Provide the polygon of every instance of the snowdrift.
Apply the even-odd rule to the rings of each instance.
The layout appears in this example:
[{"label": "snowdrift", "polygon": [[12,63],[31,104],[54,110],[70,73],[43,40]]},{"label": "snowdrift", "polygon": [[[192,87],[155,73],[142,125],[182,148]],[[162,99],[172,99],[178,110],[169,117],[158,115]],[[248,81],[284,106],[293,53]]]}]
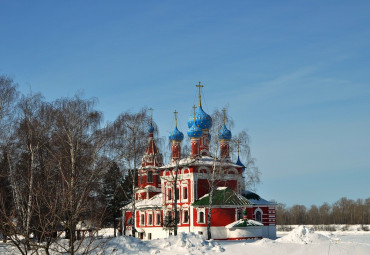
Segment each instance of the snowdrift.
[{"label": "snowdrift", "polygon": [[326,242],[331,241],[334,237],[334,235],[330,234],[328,236],[317,233],[315,233],[313,229],[305,226],[299,226],[293,230],[286,235],[281,238],[277,239],[276,242],[283,243],[297,243],[302,244],[313,243]]},{"label": "snowdrift", "polygon": [[[104,244],[101,248],[104,252],[104,254],[172,254],[206,254],[214,252],[223,252],[225,249],[212,240],[208,241],[203,237],[192,233],[180,233],[176,236],[171,236],[167,238],[144,241],[136,238],[124,236],[113,238]],[[92,253],[99,254],[103,251],[96,250]]]}]

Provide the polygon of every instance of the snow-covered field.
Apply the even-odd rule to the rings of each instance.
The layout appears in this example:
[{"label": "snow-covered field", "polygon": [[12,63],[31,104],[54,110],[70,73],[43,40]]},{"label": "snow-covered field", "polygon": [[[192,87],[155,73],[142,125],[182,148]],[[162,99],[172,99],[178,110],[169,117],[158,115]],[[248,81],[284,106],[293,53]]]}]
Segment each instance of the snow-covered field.
[{"label": "snow-covered field", "polygon": [[[278,255],[293,254],[311,254],[315,255],[326,254],[340,254],[370,255],[370,232],[353,230],[347,231],[337,231],[333,232],[323,231],[314,231],[311,227],[299,226],[289,232],[278,232],[278,240],[272,240],[268,239],[245,241],[206,241],[203,237],[191,233],[189,234],[180,233],[177,237],[173,236],[165,239],[160,239],[148,241],[143,241],[130,237],[104,238],[100,240],[99,247],[90,254],[110,254],[114,255],[125,254],[218,254],[230,255],[243,254],[250,254],[269,255],[274,254]],[[0,243],[0,254],[18,254],[14,248],[8,244],[5,245]],[[114,233],[110,230],[105,230],[98,233],[104,236],[110,236]]]}]

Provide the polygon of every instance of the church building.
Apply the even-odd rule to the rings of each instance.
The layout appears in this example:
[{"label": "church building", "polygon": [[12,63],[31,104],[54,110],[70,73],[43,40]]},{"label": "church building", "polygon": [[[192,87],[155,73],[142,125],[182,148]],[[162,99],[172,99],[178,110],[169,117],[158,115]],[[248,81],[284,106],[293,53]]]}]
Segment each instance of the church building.
[{"label": "church building", "polygon": [[[276,239],[276,204],[262,199],[256,194],[245,190],[244,172],[245,167],[240,160],[239,155],[237,162],[232,162],[230,156],[230,141],[232,137],[231,131],[226,126],[225,119],[217,138],[211,138],[210,131],[212,124],[212,118],[202,109],[201,98],[201,86],[199,82],[199,100],[198,107],[194,107],[194,114],[188,121],[188,135],[190,139],[191,151],[189,157],[181,157],[181,147],[184,136],[177,126],[177,119],[175,111],[175,126],[169,137],[172,148],[171,162],[164,166],[162,155],[159,151],[153,136],[154,128],[151,123],[148,129],[148,141],[145,153],[142,158],[141,166],[138,171],[138,186],[135,191],[136,200],[122,208],[124,229],[126,235],[131,235],[133,227],[136,231],[135,236],[145,240],[168,237],[173,234],[176,223],[178,232],[193,232],[207,237],[207,227],[208,211],[211,207],[211,230],[212,238],[218,240],[233,240],[261,238]],[[210,151],[210,139],[218,139],[219,152],[216,158]]]}]

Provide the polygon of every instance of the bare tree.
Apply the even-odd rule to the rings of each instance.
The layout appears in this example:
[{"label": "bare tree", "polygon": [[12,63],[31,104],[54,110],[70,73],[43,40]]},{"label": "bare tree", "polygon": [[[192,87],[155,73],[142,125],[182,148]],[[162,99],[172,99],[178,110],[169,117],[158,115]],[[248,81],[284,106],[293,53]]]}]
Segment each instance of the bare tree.
[{"label": "bare tree", "polygon": [[15,104],[18,97],[18,93],[16,89],[17,86],[12,79],[3,75],[0,75],[0,155],[1,159],[0,174],[0,232],[3,236],[3,242],[6,242],[10,230],[9,221],[10,220],[13,206],[12,199],[11,186],[9,178],[9,174],[10,170],[8,166],[8,157],[10,148],[9,147],[11,141],[10,137],[13,129]]},{"label": "bare tree", "polygon": [[[132,113],[128,112],[120,114],[114,122],[110,126],[111,131],[112,129],[113,138],[110,143],[110,155],[126,171],[123,175],[129,174],[132,181],[131,186],[133,191],[131,200],[132,208],[132,235],[135,236],[135,230],[134,226],[135,222],[135,215],[136,207],[135,205],[136,175],[141,162],[141,158],[145,151],[147,139],[146,132],[150,122],[150,119],[145,108],[137,113]],[[154,121],[152,125],[155,125]]]},{"label": "bare tree", "polygon": [[102,172],[106,169],[110,162],[104,158],[104,150],[109,138],[109,134],[99,128],[102,118],[102,114],[94,109],[96,100],[92,99],[88,100],[81,99],[78,95],[71,99],[67,98],[63,98],[53,102],[53,130],[51,138],[52,146],[49,152],[52,159],[50,166],[56,173],[60,179],[57,186],[58,190],[56,196],[59,196],[58,201],[60,201],[59,216],[66,230],[69,241],[68,247],[60,247],[71,254],[73,254],[81,248],[86,252],[91,249],[90,245],[82,247],[82,241],[75,243],[77,239],[76,234],[77,223],[87,221],[94,225],[96,230],[101,223],[104,212],[104,207],[99,210],[93,209],[98,205],[97,200],[97,192],[98,182],[102,176]]},{"label": "bare tree", "polygon": [[[246,163],[244,173],[244,177],[238,181],[242,183],[239,192],[247,188],[254,190],[256,184],[260,183],[260,173],[255,164],[255,159],[251,157],[251,151],[249,145],[249,136],[245,130],[231,137],[225,140],[220,136],[221,130],[229,132],[226,127],[226,122],[231,129],[233,127],[234,123],[230,116],[226,115],[226,107],[222,110],[216,109],[212,115],[212,126],[209,132],[212,138],[210,145],[210,151],[213,162],[211,169],[208,173],[209,199],[207,218],[207,238],[212,239],[211,230],[211,225],[214,193],[219,186],[226,186],[225,177],[227,175],[233,155],[237,150],[239,158],[239,153],[241,150],[243,158]],[[225,148],[221,151],[221,147]]]}]

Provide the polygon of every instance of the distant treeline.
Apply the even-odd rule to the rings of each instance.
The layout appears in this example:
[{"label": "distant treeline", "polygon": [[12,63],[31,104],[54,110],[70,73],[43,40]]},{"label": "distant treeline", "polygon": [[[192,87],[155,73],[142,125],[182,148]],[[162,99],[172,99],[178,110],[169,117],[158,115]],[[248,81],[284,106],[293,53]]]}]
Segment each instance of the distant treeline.
[{"label": "distant treeline", "polygon": [[311,225],[326,224],[324,225],[333,224],[370,224],[370,198],[353,200],[344,197],[331,205],[327,203],[324,203],[320,206],[313,205],[309,208],[303,205],[295,205],[291,207],[287,207],[283,204],[278,204],[277,209],[277,225],[294,225],[307,224]]}]

